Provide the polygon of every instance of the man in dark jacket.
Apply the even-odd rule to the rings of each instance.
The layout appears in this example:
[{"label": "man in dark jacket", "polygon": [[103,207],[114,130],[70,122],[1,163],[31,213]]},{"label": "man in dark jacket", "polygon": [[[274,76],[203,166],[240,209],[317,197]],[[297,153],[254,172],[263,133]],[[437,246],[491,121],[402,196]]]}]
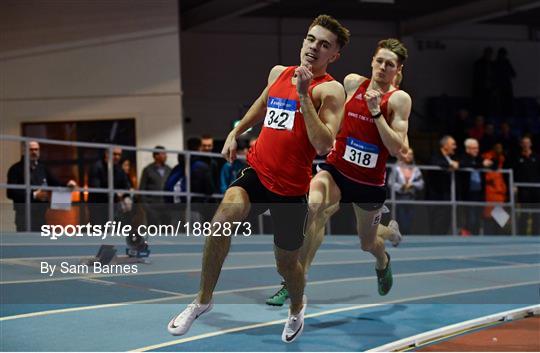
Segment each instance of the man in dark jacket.
[{"label": "man in dark jacket", "polygon": [[[514,178],[515,182],[528,183],[540,183],[540,157],[532,151],[532,141],[530,137],[526,136],[521,139],[521,152],[514,162],[512,166],[514,173]],[[540,188],[519,187],[517,190],[517,201],[525,208],[538,208],[540,200]],[[531,235],[540,235],[540,213],[520,213],[518,220],[518,228],[519,234],[528,234],[528,226],[529,218],[532,218],[531,223]]]},{"label": "man in dark jacket", "polygon": [[[50,173],[44,164],[40,160],[40,144],[34,140],[29,143],[30,169],[30,183],[33,187],[30,197],[31,203],[31,231],[40,231],[41,226],[45,224],[45,215],[50,199],[50,192],[42,190],[38,186],[60,186],[60,182]],[[15,213],[15,222],[17,232],[26,231],[25,206],[26,190],[22,189],[7,189],[7,197],[12,200]],[[8,184],[25,184],[24,171],[24,154],[20,161],[11,166],[8,171]],[[70,180],[67,185],[70,186],[76,186],[75,181]]]},{"label": "man in dark jacket", "polygon": [[[104,224],[108,219],[108,193],[90,193],[88,197],[88,203],[91,204],[90,214],[90,218],[92,225],[97,224]],[[107,149],[104,153],[103,158],[95,162],[89,170],[88,181],[89,187],[96,188],[108,188],[108,169],[107,165],[109,154]],[[116,146],[113,150],[113,189],[129,190],[130,186],[129,178],[122,169],[119,162],[122,156],[122,149]],[[113,202],[118,203],[129,197],[129,194],[123,194],[115,193]]]},{"label": "man in dark jacket", "polygon": [[[171,172],[171,168],[166,164],[167,154],[161,151],[157,151],[153,153],[154,162],[146,166],[143,170],[140,183],[140,190],[157,191],[163,191],[165,183]],[[168,216],[165,210],[163,196],[153,195],[143,195],[142,197],[147,218],[147,223],[157,225],[168,224]],[[156,149],[164,150],[164,146],[155,146]]]},{"label": "man in dark jacket", "polygon": [[[456,141],[450,135],[445,135],[439,142],[440,149],[432,156],[430,164],[441,167],[442,170],[430,171],[428,182],[428,200],[447,201],[451,199],[451,173],[459,168],[459,163],[451,158],[454,154],[456,149]],[[450,226],[451,214],[451,210],[449,206],[431,206],[430,213],[430,224],[431,233],[435,235],[447,234]]]}]

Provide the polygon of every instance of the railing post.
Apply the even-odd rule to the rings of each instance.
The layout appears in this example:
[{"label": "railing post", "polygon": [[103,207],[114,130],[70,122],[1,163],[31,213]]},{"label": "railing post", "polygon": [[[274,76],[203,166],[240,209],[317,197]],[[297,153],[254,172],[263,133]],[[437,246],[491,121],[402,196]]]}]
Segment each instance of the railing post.
[{"label": "railing post", "polygon": [[30,159],[29,141],[24,139],[24,170],[25,192],[25,217],[26,231],[29,232],[31,231],[31,201],[32,197],[31,182]]},{"label": "railing post", "polygon": [[456,193],[456,179],[455,174],[456,174],[455,170],[452,170],[451,175],[451,195],[452,207],[452,232],[454,236],[458,235],[457,226],[457,214]]},{"label": "railing post", "polygon": [[515,203],[514,184],[514,178],[513,169],[509,169],[509,190],[510,194],[511,210],[511,228],[512,236],[516,236],[517,234],[517,230],[516,225],[517,227],[516,207]]},{"label": "railing post", "polygon": [[108,151],[107,165],[108,195],[108,220],[112,222],[114,219],[114,181],[113,166],[114,168],[113,160],[114,156],[113,155],[113,146],[109,144]]},{"label": "railing post", "polygon": [[264,215],[263,214],[259,214],[258,219],[258,225],[259,233],[261,236],[264,232],[264,218],[263,220]]},{"label": "railing post", "polygon": [[190,223],[191,219],[191,165],[191,153],[189,152],[185,152],[185,166],[186,188],[186,208],[185,221]]}]

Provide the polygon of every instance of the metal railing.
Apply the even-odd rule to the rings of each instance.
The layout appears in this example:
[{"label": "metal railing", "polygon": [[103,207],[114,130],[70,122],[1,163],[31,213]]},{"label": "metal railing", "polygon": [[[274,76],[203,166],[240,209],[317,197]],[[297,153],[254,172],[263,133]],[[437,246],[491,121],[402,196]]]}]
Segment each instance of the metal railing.
[{"label": "metal railing", "polygon": [[[438,166],[424,165],[415,165],[418,169],[423,170],[443,172],[450,173],[450,200],[400,200],[396,199],[396,189],[390,185],[390,201],[392,218],[396,220],[396,205],[401,204],[451,206],[451,227],[453,236],[458,234],[457,210],[458,206],[493,206],[510,207],[512,216],[511,229],[512,235],[516,235],[516,210],[513,189],[515,184],[513,180],[513,169],[498,169],[496,170],[484,168],[480,169],[466,168],[461,168],[457,170],[446,170]],[[510,198],[509,202],[491,202],[487,201],[481,202],[457,200],[457,195],[456,172],[495,172],[509,175],[509,190]],[[389,181],[395,180],[394,174],[397,173],[398,164],[388,164],[387,167],[391,169]],[[536,185],[540,187],[540,183]]]},{"label": "metal railing", "polygon": [[[79,147],[97,148],[107,150],[109,156],[113,156],[113,149],[119,147],[123,150],[129,151],[158,152],[181,154],[185,159],[185,167],[184,174],[186,181],[186,191],[182,192],[176,191],[159,191],[114,189],[113,158],[107,158],[107,188],[79,187],[70,190],[77,192],[104,193],[108,194],[108,219],[112,221],[114,217],[114,198],[116,193],[140,195],[167,196],[180,196],[186,198],[186,219],[189,219],[192,207],[192,198],[197,197],[206,197],[221,199],[225,195],[218,193],[210,195],[191,192],[191,160],[193,156],[202,156],[220,158],[222,154],[170,149],[160,149],[108,144],[57,140],[5,135],[0,135],[0,141],[24,142],[24,184],[16,184],[0,183],[0,189],[25,189],[25,222],[27,231],[31,230],[31,197],[32,189],[39,189],[49,191],[66,190],[68,187],[44,186],[31,185],[30,174],[30,165],[29,142],[34,141],[45,144]],[[451,218],[452,234],[458,234],[457,213],[457,206],[494,206],[509,207],[511,211],[511,229],[512,235],[516,235],[516,213],[523,212],[540,213],[540,210],[527,208],[517,209],[513,190],[517,187],[540,188],[540,183],[515,183],[512,169],[476,169],[464,168],[457,171],[462,172],[472,171],[483,172],[498,172],[508,175],[509,202],[478,202],[457,200],[456,187],[456,171],[445,171],[451,174],[450,200],[400,200],[396,198],[396,189],[390,185],[390,199],[386,201],[391,207],[392,218],[396,219],[396,206],[404,204],[419,205],[451,206]],[[426,165],[414,165],[422,170],[445,172],[441,167]],[[398,164],[388,164],[390,171],[389,185],[393,180]],[[263,225],[259,224],[259,228],[261,231]],[[327,227],[328,233],[331,227]]]}]

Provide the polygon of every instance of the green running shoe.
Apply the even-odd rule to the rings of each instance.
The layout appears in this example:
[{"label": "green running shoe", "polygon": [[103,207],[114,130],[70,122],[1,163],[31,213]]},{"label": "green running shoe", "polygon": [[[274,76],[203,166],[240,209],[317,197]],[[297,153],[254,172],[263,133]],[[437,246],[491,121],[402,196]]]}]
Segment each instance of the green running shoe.
[{"label": "green running shoe", "polygon": [[393,281],[391,266],[390,261],[390,256],[387,252],[386,254],[388,258],[388,262],[386,267],[384,270],[380,270],[376,269],[377,278],[378,284],[378,291],[379,295],[384,296],[389,292],[392,287]]},{"label": "green running shoe", "polygon": [[267,305],[276,306],[283,306],[285,302],[289,297],[289,295],[285,282],[282,282],[282,288],[278,290],[275,294],[267,299],[266,302]]}]

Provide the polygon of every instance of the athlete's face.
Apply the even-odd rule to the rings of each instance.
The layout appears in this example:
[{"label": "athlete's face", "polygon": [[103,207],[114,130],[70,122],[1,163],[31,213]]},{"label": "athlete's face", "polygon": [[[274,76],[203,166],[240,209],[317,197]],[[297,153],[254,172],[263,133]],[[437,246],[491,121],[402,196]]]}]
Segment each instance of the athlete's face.
[{"label": "athlete's face", "polygon": [[340,49],[336,35],[325,28],[318,25],[316,25],[309,30],[303,42],[300,55],[300,63],[305,66],[311,65],[313,69],[325,68],[328,64],[337,60],[340,55],[339,51]]},{"label": "athlete's face", "polygon": [[399,59],[397,55],[393,52],[384,48],[380,48],[377,52],[372,61],[372,79],[377,82],[383,84],[392,84],[397,74],[401,72],[403,65],[399,63]]}]

